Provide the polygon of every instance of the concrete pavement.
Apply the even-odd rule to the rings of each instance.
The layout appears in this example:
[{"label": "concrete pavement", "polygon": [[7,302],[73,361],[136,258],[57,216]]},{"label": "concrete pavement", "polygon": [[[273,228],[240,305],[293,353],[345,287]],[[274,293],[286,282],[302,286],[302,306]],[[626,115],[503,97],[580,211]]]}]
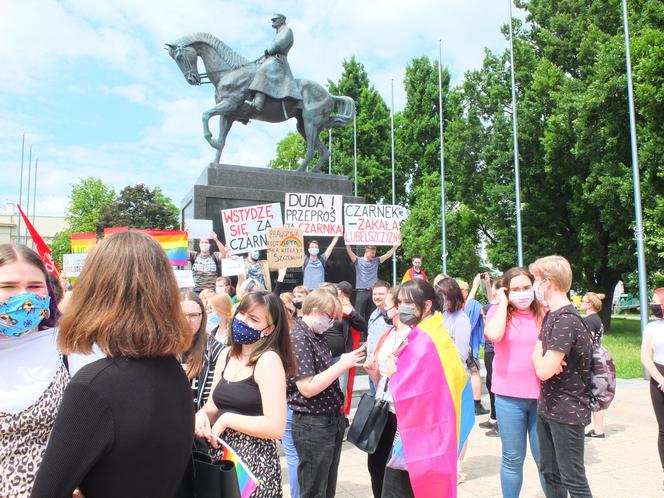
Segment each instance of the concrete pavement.
[{"label": "concrete pavement", "polygon": [[[587,439],[585,458],[587,475],[595,498],[651,498],[664,496],[662,489],[664,476],[660,464],[657,449],[657,426],[650,400],[647,380],[634,379],[618,381],[616,398],[606,414],[605,420],[606,440]],[[470,437],[466,458],[463,467],[468,479],[459,486],[459,498],[501,498],[499,470],[501,459],[500,438],[490,438],[476,425]],[[366,465],[366,455],[348,443],[344,443],[340,463],[337,496],[341,498],[355,497],[368,498],[372,496],[369,476]],[[528,454],[524,468],[524,481],[521,496],[527,498],[540,498],[544,496],[539,485],[536,468],[533,459]],[[282,469],[284,476],[284,496],[289,496],[285,461],[282,457]],[[478,416],[476,424],[486,418]],[[487,396],[482,403],[488,406]]]}]

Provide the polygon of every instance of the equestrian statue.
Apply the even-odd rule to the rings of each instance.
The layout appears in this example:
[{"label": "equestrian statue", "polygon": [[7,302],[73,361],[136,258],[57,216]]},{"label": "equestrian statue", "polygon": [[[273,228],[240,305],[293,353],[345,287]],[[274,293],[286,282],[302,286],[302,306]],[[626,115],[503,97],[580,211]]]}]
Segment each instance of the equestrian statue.
[{"label": "equestrian statue", "polygon": [[[326,129],[345,127],[354,121],[355,104],[352,98],[345,96],[333,96],[321,85],[313,81],[293,78],[287,59],[287,55],[294,42],[292,30],[285,23],[286,18],[281,14],[275,14],[271,21],[276,34],[271,46],[256,61],[249,61],[209,33],[195,33],[181,38],[166,46],[170,56],[174,59],[189,84],[197,86],[203,83],[214,84],[216,105],[202,114],[204,137],[216,151],[215,163],[218,163],[230,129],[235,120],[246,124],[252,119],[276,123],[295,117],[297,121],[297,129],[306,141],[307,148],[306,156],[297,171],[305,171],[313,158],[315,150],[320,151],[320,158],[311,171],[318,172],[323,164],[327,162],[330,153],[320,140],[320,133]],[[219,116],[220,122],[218,139],[213,139],[208,122],[214,116]],[[197,64],[199,56],[203,62],[206,73],[199,73]]]}]

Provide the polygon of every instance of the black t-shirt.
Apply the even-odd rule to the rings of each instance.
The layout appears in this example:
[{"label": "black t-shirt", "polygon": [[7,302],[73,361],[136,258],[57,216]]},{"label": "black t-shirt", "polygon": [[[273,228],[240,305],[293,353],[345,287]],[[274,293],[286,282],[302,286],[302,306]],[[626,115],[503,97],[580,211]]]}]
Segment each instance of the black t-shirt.
[{"label": "black t-shirt", "polygon": [[557,310],[547,313],[542,324],[540,335],[544,354],[549,350],[557,351],[565,353],[565,365],[562,372],[541,383],[541,390],[538,402],[538,414],[546,419],[569,425],[586,425],[590,423],[589,391],[586,386],[590,380],[590,368],[592,352],[592,340],[589,333],[583,324],[574,305],[570,304]]},{"label": "black t-shirt", "polygon": [[174,495],[190,461],[193,442],[194,411],[190,385],[183,369],[173,356],[159,358],[128,359],[124,358],[104,358],[87,365],[77,372],[66,388],[32,492],[32,498],[70,497],[77,486],[86,497],[108,498],[127,497],[165,497]]},{"label": "black t-shirt", "polygon": [[314,376],[324,371],[332,365],[332,354],[323,334],[315,334],[302,320],[296,320],[291,333],[292,343],[297,365],[297,373],[295,377],[289,379],[287,389],[289,406],[295,413],[314,414],[339,414],[344,398],[337,380],[317,395],[310,398],[304,397],[297,388],[295,381],[305,378]]},{"label": "black t-shirt", "polygon": [[601,340],[604,332],[603,322],[597,313],[594,313],[583,318],[585,324],[589,331],[591,332],[594,344],[599,345],[601,344]]}]

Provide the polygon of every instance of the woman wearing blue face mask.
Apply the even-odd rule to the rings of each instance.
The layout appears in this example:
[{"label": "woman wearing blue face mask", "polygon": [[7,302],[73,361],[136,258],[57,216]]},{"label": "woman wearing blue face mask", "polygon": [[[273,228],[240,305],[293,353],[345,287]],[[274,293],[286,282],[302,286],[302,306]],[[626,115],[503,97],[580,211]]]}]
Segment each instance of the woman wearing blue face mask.
[{"label": "woman wearing blue face mask", "polygon": [[56,345],[57,329],[53,329],[59,316],[54,290],[48,282],[45,268],[37,253],[24,246],[4,244],[0,246],[0,364],[3,372],[0,381],[0,456],[0,496],[28,496],[31,491],[36,472],[42,460],[46,446],[64,390],[70,376]]},{"label": "woman wearing blue face mask", "polygon": [[195,433],[197,437],[206,437],[215,449],[219,447],[216,437],[220,436],[234,449],[260,482],[251,498],[282,497],[280,464],[275,440],[283,436],[286,423],[286,377],[294,374],[295,366],[289,333],[289,321],[279,297],[269,292],[257,291],[246,295],[238,307],[231,326],[230,347],[221,352],[215,371],[211,396],[201,410],[196,414]]},{"label": "woman wearing blue face mask", "polygon": [[293,412],[292,435],[299,460],[297,472],[301,498],[324,497],[331,498],[335,496],[338,468],[344,431],[347,426],[347,418],[341,414],[344,398],[337,379],[349,369],[361,363],[365,355],[364,347],[341,355],[339,361],[333,364],[331,350],[323,334],[342,316],[342,307],[338,298],[327,290],[320,288],[307,295],[302,304],[303,315],[301,320],[296,320],[291,337],[297,362],[297,374],[288,381],[288,403]]}]

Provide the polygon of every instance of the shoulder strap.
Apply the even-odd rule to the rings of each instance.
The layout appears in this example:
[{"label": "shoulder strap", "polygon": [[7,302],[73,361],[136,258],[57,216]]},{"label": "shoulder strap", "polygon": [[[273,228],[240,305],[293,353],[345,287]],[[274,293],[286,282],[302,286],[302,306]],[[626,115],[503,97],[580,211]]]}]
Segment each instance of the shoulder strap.
[{"label": "shoulder strap", "polygon": [[228,349],[228,353],[227,353],[223,369],[221,373],[222,377],[227,367],[230,360],[230,358],[231,348],[229,347],[225,348]]}]

